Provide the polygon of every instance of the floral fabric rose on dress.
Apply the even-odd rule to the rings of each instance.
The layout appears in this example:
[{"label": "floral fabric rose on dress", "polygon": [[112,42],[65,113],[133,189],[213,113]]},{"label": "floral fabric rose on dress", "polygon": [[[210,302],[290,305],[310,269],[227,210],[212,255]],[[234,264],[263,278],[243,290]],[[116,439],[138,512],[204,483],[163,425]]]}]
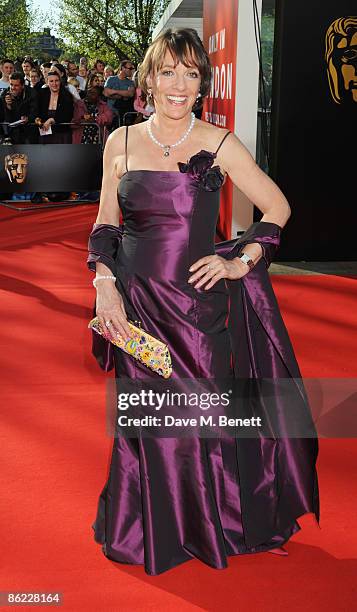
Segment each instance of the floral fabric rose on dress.
[{"label": "floral fabric rose on dress", "polygon": [[214,159],[216,158],[216,154],[208,151],[202,150],[200,152],[192,156],[187,163],[179,162],[178,164],[180,172],[189,174],[195,180],[200,183],[202,188],[208,191],[216,191],[223,185],[224,177],[218,166],[213,166]]}]

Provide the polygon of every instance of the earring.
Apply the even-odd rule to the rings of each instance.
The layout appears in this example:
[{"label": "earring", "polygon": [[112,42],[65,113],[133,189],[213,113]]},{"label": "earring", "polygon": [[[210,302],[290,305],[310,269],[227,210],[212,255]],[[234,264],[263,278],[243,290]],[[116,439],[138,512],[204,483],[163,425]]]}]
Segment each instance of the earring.
[{"label": "earring", "polygon": [[147,91],[147,101],[152,107],[154,104],[154,100],[151,87]]},{"label": "earring", "polygon": [[201,101],[202,96],[203,95],[199,92],[196,98],[192,108],[194,109],[192,110],[199,110],[201,108],[202,104],[202,99]]}]

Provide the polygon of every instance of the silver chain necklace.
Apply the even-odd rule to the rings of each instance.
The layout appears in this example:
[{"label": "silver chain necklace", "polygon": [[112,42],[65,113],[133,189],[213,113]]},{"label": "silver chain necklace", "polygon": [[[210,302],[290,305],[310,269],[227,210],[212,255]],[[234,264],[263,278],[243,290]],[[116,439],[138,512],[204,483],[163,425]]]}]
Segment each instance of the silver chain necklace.
[{"label": "silver chain necklace", "polygon": [[159,142],[155,137],[152,132],[152,127],[151,125],[154,118],[154,114],[153,113],[147,121],[147,127],[149,135],[152,141],[157,145],[161,147],[164,151],[164,156],[167,157],[170,155],[170,149],[176,147],[181,144],[188,136],[192,130],[196,119],[195,114],[191,111],[191,120],[190,125],[184,135],[175,143],[171,145],[165,145]]}]

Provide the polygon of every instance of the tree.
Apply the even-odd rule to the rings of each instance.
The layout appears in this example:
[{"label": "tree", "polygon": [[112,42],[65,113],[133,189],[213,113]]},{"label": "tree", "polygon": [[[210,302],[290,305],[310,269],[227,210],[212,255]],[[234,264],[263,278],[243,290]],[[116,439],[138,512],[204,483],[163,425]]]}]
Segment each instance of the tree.
[{"label": "tree", "polygon": [[37,43],[37,35],[34,30],[43,27],[44,23],[50,25],[53,20],[53,16],[45,11],[33,7],[31,0],[0,0],[0,59],[8,58],[13,59],[22,58],[26,55],[32,55],[36,58],[39,50]]},{"label": "tree", "polygon": [[77,56],[85,55],[92,60],[99,56],[114,64],[128,56],[133,61],[141,61],[147,48],[151,41],[152,31],[170,0],[135,0],[131,1],[119,0],[93,0],[85,4],[80,0],[59,0],[60,15],[59,28],[60,33],[66,43],[66,52]]},{"label": "tree", "polygon": [[25,0],[0,0],[0,58],[8,57],[12,59],[29,53],[28,48],[28,44],[30,32],[30,26],[31,16],[29,7]]}]

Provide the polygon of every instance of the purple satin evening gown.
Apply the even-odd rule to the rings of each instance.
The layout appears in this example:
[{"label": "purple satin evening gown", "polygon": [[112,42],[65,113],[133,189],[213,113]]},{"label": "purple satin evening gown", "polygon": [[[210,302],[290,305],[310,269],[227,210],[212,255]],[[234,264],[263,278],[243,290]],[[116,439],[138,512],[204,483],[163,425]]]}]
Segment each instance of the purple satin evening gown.
[{"label": "purple satin evening gown", "polygon": [[[142,327],[169,345],[171,354],[174,378],[229,378],[231,374],[231,348],[227,325],[229,291],[223,278],[210,290],[196,289],[188,283],[190,265],[202,257],[215,254],[215,231],[219,210],[219,192],[223,178],[218,168],[212,166],[216,154],[202,151],[186,164],[179,164],[180,171],[130,170],[122,177],[119,188],[120,204],[124,220],[124,231],[117,257],[117,286],[123,297],[128,318],[142,321]],[[227,568],[227,556],[263,551],[283,545],[298,528],[294,520],[288,528],[253,547],[246,546],[241,516],[239,476],[235,438],[127,438],[115,437],[108,480],[100,496],[94,529],[96,541],[103,544],[103,552],[110,559],[121,563],[144,564],[146,573],[156,575],[195,557],[213,568]],[[116,376],[137,379],[152,377],[154,381],[158,376],[120,350],[116,348],[114,354]]]}]

